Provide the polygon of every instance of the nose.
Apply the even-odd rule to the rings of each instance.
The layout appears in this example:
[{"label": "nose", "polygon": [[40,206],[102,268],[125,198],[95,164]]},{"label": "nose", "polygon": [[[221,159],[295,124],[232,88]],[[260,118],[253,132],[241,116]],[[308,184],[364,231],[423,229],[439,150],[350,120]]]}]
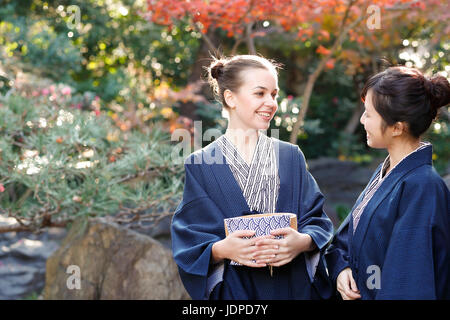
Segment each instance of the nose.
[{"label": "nose", "polygon": [[269,104],[266,105],[271,108],[274,113],[278,110],[278,105],[276,100],[271,101]]},{"label": "nose", "polygon": [[364,124],[365,112],[361,115],[360,120],[360,122],[363,126]]},{"label": "nose", "polygon": [[263,105],[268,108],[272,109],[276,109],[278,108],[277,101],[275,100],[268,100],[266,101],[265,101]]}]

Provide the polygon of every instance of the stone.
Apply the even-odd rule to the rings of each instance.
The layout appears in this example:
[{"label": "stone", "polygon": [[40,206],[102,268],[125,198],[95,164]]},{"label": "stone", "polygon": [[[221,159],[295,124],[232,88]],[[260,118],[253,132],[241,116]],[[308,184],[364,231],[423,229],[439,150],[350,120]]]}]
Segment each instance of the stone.
[{"label": "stone", "polygon": [[449,189],[450,189],[450,174],[449,174],[445,176],[444,175],[443,179]]},{"label": "stone", "polygon": [[35,267],[30,265],[23,265],[15,263],[2,264],[0,266],[0,300],[20,299],[34,292],[42,290],[44,286],[44,278],[45,272],[44,268]]},{"label": "stone", "polygon": [[[67,236],[62,242],[60,248],[47,260],[46,273],[46,282],[44,292],[44,299],[81,299],[85,300],[98,299],[106,300],[149,299],[190,299],[180,280],[177,267],[173,259],[171,251],[152,238],[116,224],[105,218],[91,219],[89,222],[78,220],[72,226]],[[69,266],[74,266],[79,273],[67,273]],[[77,290],[77,281],[80,286]]]},{"label": "stone", "polygon": [[336,206],[344,206],[349,210],[352,208],[359,195],[365,188],[376,167],[374,166],[362,166],[357,163],[349,161],[342,161],[332,158],[321,158],[308,161],[308,169],[316,180],[325,198],[324,210],[331,220],[336,228],[341,225],[336,210]]},{"label": "stone", "polygon": [[[59,242],[66,233],[65,228],[47,228],[40,233],[24,232],[12,232],[0,234],[0,300],[6,300],[21,299],[42,293],[45,283],[45,266],[47,258],[59,247]],[[15,219],[0,215],[0,225],[9,225],[17,223]]]},{"label": "stone", "polygon": [[10,254],[18,258],[24,259],[36,260],[41,259],[45,261],[59,246],[56,241],[47,241],[33,240],[25,238],[19,240],[13,244],[8,248]]}]

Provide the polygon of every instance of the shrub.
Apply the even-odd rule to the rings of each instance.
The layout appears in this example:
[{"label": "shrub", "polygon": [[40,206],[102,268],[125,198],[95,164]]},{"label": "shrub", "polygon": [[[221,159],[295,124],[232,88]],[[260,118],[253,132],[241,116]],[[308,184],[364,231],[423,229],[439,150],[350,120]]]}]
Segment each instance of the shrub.
[{"label": "shrub", "polygon": [[98,110],[84,110],[76,107],[77,97],[61,97],[64,87],[55,86],[52,103],[48,98],[44,99],[41,94],[33,96],[22,96],[17,92],[12,92],[6,97],[0,97],[0,212],[16,219],[19,224],[2,231],[23,230],[38,230],[47,226],[63,226],[79,217],[91,217],[111,215],[119,222],[134,220],[144,221],[148,220],[155,221],[171,213],[181,194],[183,165],[173,165],[171,159],[171,145],[169,135],[157,123],[143,130],[133,130],[123,131],[115,125],[111,118]]}]

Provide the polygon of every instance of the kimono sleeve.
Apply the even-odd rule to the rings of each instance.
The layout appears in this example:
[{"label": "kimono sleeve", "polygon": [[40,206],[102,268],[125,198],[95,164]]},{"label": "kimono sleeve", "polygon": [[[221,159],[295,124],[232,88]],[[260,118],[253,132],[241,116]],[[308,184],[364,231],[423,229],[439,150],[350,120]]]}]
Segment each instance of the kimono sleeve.
[{"label": "kimono sleeve", "polygon": [[448,230],[449,230],[449,192],[443,181],[422,182],[427,180],[422,177],[422,181],[412,184],[405,184],[401,196],[398,208],[398,219],[394,227],[381,271],[381,278],[380,287],[375,299],[439,299],[448,297],[450,246]]},{"label": "kimono sleeve", "polygon": [[353,208],[341,224],[335,234],[326,252],[325,256],[331,280],[335,286],[336,284],[337,278],[341,271],[349,267],[350,267],[349,247],[350,237],[350,232],[353,232],[353,226],[351,222],[353,210],[355,209],[362,200],[368,188],[383,165],[381,163],[376,170],[375,170],[366,187],[359,196]]},{"label": "kimono sleeve", "polygon": [[187,291],[193,299],[204,299],[208,297],[207,288],[207,281],[210,270],[211,250],[213,244],[225,237],[223,220],[223,216],[220,210],[207,194],[200,182],[200,165],[196,164],[185,164],[185,172],[186,172],[183,198],[176,210],[173,217],[171,226],[172,246],[174,259],[178,266],[181,279]]},{"label": "kimono sleeve", "polygon": [[353,214],[349,213],[349,214],[339,228],[336,233],[330,245],[327,249],[325,256],[328,268],[329,273],[331,280],[334,285],[336,284],[337,278],[341,271],[348,267],[350,267],[348,251],[349,237],[349,231],[350,225],[349,220]]},{"label": "kimono sleeve", "polygon": [[304,156],[300,149],[297,147],[300,164],[300,179],[301,183],[300,187],[299,212],[298,231],[310,235],[320,251],[322,251],[330,240],[333,234],[333,224],[326,214],[323,209],[324,201],[324,197],[320,190],[316,181],[306,168],[306,164]]},{"label": "kimono sleeve", "polygon": [[325,249],[333,234],[333,224],[323,209],[324,201],[324,197],[320,190],[318,185],[313,177],[306,168],[306,162],[303,154],[297,146],[300,173],[300,186],[298,202],[299,211],[298,214],[298,231],[310,235],[317,247],[317,250],[305,253],[305,260],[307,271],[313,287],[322,299],[329,299],[332,293],[332,285],[329,279],[324,258]]}]

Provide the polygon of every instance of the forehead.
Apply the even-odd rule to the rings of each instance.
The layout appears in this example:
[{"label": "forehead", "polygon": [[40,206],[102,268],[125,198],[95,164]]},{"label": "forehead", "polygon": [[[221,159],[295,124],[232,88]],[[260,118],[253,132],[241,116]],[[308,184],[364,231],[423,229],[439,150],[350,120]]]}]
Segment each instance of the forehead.
[{"label": "forehead", "polygon": [[373,98],[372,94],[373,90],[371,89],[370,88],[367,92],[364,100],[364,104],[365,108],[370,110],[373,109],[372,96]]},{"label": "forehead", "polygon": [[272,71],[266,69],[258,68],[250,68],[245,70],[241,71],[242,87],[245,87],[247,89],[251,89],[259,87],[263,87],[268,89],[272,91],[273,90],[278,89],[278,78],[276,74]]}]

